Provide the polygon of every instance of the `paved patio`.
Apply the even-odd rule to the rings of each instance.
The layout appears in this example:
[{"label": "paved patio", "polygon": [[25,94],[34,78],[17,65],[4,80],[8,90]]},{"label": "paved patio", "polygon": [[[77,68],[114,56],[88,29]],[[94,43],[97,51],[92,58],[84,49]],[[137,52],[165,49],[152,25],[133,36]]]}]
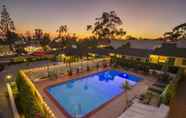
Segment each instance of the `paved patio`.
[{"label": "paved patio", "polygon": [[[70,77],[68,76],[58,77],[63,79],[49,80],[45,80],[37,82],[35,82],[35,84],[38,89],[40,93],[43,97],[46,102],[49,106],[56,116],[58,118],[66,118],[66,117],[57,106],[49,97],[44,90],[46,88],[49,86],[66,81],[89,74],[97,72],[97,70],[94,70],[88,73],[86,72],[80,74],[76,74]],[[126,98],[125,94],[123,94],[117,97],[117,98],[112,100],[112,102],[110,102],[102,107],[97,111],[89,116],[91,118],[115,118],[122,114],[126,106],[125,100],[126,102]],[[144,80],[139,83],[128,92],[129,100],[139,95],[145,91],[148,87],[150,85],[154,82],[155,79],[149,76],[146,76],[134,73],[135,72],[127,72],[129,73],[138,76],[142,78],[144,78]],[[103,69],[98,70],[101,71],[105,69]]]}]

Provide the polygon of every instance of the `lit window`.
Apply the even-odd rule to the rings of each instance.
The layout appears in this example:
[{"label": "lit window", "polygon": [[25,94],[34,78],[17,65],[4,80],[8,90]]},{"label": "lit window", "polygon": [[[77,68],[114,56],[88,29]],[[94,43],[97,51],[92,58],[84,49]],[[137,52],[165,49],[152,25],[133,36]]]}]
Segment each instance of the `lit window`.
[{"label": "lit window", "polygon": [[167,57],[163,56],[159,56],[159,63],[164,63],[169,59]]},{"label": "lit window", "polygon": [[156,55],[150,55],[150,62],[153,63],[158,63],[158,58],[160,58]]},{"label": "lit window", "polygon": [[182,65],[186,65],[186,59],[183,59],[182,64]]}]

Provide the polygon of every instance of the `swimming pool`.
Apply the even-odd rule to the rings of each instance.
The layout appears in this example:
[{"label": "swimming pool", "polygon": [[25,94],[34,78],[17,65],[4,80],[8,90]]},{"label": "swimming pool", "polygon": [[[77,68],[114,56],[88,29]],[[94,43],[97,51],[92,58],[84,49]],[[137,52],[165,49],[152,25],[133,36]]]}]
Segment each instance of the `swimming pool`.
[{"label": "swimming pool", "polygon": [[112,99],[112,98],[121,94],[125,91],[122,87],[122,84],[127,80],[130,86],[135,86],[142,78],[137,77],[129,74],[114,70],[107,70],[105,71],[104,71],[89,75],[75,80],[71,80],[64,83],[58,84],[47,88],[47,91],[49,94],[68,115],[72,117],[78,116],[83,117],[90,113],[90,112],[94,111],[101,106]]}]

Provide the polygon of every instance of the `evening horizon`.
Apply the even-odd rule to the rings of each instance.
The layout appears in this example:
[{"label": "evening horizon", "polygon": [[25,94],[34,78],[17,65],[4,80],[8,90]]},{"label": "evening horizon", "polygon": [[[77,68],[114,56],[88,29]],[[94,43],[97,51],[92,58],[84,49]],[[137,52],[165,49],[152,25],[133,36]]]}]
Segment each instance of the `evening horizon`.
[{"label": "evening horizon", "polygon": [[[23,33],[23,34],[27,31],[33,32],[37,28],[41,28],[44,32],[48,32],[53,35],[57,35],[56,30],[61,25],[68,25],[70,33],[75,33],[80,36],[86,36],[89,34],[86,30],[86,25],[92,24],[95,22],[95,18],[100,16],[104,12],[108,12],[114,10],[121,18],[123,22],[122,28],[127,31],[127,35],[131,35],[136,37],[151,38],[157,38],[162,36],[164,32],[170,31],[173,27],[184,22],[186,19],[184,4],[186,4],[186,1],[182,0],[169,0],[159,1],[161,0],[153,1],[141,0],[140,2],[137,0],[130,1],[128,0],[123,1],[121,0],[102,0],[88,1],[80,0],[76,1],[68,0],[70,1],[64,0],[52,0],[54,1],[46,0],[40,0],[26,1],[22,0],[8,1],[3,0],[1,3],[6,5],[11,17],[15,23],[17,33]],[[170,11],[170,13],[167,12]]]}]

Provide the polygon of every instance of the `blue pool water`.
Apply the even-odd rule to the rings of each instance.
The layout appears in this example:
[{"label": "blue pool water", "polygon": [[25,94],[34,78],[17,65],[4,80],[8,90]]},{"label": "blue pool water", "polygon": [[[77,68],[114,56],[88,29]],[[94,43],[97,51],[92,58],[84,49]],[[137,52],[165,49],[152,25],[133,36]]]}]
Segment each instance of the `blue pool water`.
[{"label": "blue pool water", "polygon": [[127,80],[130,85],[133,86],[137,84],[141,79],[141,78],[118,71],[114,70],[106,70],[108,71],[104,71],[86,76],[75,80],[73,80],[60,84],[50,87],[47,89],[50,95],[52,95],[55,100],[59,103],[61,107],[73,117],[77,115],[82,117],[86,115],[90,112],[91,112],[105,103],[109,101],[114,97],[121,94],[125,90],[122,88],[122,84]]}]

